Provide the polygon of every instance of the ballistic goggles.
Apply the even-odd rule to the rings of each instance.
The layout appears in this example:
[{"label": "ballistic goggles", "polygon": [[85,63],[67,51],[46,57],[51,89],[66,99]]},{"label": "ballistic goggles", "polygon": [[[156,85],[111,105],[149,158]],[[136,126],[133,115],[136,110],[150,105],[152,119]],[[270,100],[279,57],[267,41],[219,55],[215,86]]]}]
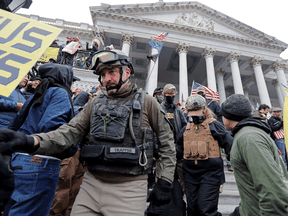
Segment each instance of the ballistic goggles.
[{"label": "ballistic goggles", "polygon": [[98,52],[92,57],[92,59],[91,70],[95,70],[95,71],[98,76],[100,72],[103,68],[111,66],[111,67],[116,66],[128,66],[131,70],[131,74],[135,73],[134,72],[133,67],[130,61],[130,58],[123,52],[119,50],[112,50],[114,51],[108,50],[103,50]]}]

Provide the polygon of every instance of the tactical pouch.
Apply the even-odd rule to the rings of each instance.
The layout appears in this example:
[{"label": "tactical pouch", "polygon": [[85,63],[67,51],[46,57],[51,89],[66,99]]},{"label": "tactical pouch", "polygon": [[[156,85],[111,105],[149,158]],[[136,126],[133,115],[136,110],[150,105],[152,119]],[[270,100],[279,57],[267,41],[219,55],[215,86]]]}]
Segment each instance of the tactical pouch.
[{"label": "tactical pouch", "polygon": [[84,145],[81,150],[81,158],[83,158],[85,160],[93,160],[94,162],[99,161],[101,161],[103,158],[103,153],[105,149],[105,146],[101,145]]},{"label": "tactical pouch", "polygon": [[114,105],[108,105],[110,106],[103,105],[101,104],[100,106],[96,107],[91,120],[91,129],[90,134],[91,134],[97,139],[103,140],[122,141],[124,138],[126,128],[128,124],[129,115],[131,111],[131,108],[127,106],[123,105],[118,106]]},{"label": "tactical pouch", "polygon": [[132,166],[139,165],[140,149],[137,147],[110,147],[106,146],[104,153],[104,163],[107,163],[117,165],[130,165]]},{"label": "tactical pouch", "polygon": [[185,141],[184,148],[184,158],[188,160],[196,160],[194,159],[203,160],[207,160],[208,158],[208,148],[206,142],[202,141],[190,141],[186,142]]}]

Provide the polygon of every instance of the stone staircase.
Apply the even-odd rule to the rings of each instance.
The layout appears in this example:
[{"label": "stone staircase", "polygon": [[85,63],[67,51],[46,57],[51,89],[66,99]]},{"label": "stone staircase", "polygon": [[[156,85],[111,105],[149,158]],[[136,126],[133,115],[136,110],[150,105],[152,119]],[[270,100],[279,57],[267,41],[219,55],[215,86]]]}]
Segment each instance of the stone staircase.
[{"label": "stone staircase", "polygon": [[234,211],[235,207],[239,206],[240,201],[240,197],[238,189],[236,183],[234,175],[234,173],[232,172],[227,171],[227,166],[225,166],[225,178],[226,182],[223,187],[223,191],[220,195],[219,198],[218,207],[218,211],[222,213],[223,216],[227,216]]}]

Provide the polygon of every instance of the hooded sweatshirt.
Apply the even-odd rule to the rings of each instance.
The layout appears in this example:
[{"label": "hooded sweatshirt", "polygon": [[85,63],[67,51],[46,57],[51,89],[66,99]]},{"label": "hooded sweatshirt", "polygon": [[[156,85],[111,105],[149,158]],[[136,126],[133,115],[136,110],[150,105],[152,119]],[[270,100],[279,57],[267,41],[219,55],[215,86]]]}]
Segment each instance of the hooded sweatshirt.
[{"label": "hooded sweatshirt", "polygon": [[74,110],[71,101],[72,91],[70,90],[73,79],[73,71],[71,67],[57,64],[47,64],[40,66],[39,73],[42,79],[41,83],[37,86],[35,94],[26,101],[23,107],[14,119],[9,127],[10,129],[30,135],[35,133],[48,132],[56,129],[62,125],[68,123],[74,116]]},{"label": "hooded sweatshirt", "polygon": [[241,196],[240,211],[240,216],[277,216],[288,215],[288,205],[287,201],[288,195],[288,175],[283,161],[274,142],[270,136],[271,129],[265,120],[258,118],[249,117],[239,122],[231,132],[234,137],[234,140],[231,151],[231,161],[240,195]]}]

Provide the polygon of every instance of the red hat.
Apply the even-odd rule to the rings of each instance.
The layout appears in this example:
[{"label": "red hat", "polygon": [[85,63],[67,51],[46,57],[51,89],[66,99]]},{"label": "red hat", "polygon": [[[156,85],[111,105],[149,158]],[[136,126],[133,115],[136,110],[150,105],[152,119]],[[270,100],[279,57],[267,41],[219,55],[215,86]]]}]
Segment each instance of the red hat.
[{"label": "red hat", "polygon": [[74,39],[71,37],[67,37],[68,42],[69,41],[72,41]]},{"label": "red hat", "polygon": [[80,37],[75,37],[75,40],[80,41]]}]

